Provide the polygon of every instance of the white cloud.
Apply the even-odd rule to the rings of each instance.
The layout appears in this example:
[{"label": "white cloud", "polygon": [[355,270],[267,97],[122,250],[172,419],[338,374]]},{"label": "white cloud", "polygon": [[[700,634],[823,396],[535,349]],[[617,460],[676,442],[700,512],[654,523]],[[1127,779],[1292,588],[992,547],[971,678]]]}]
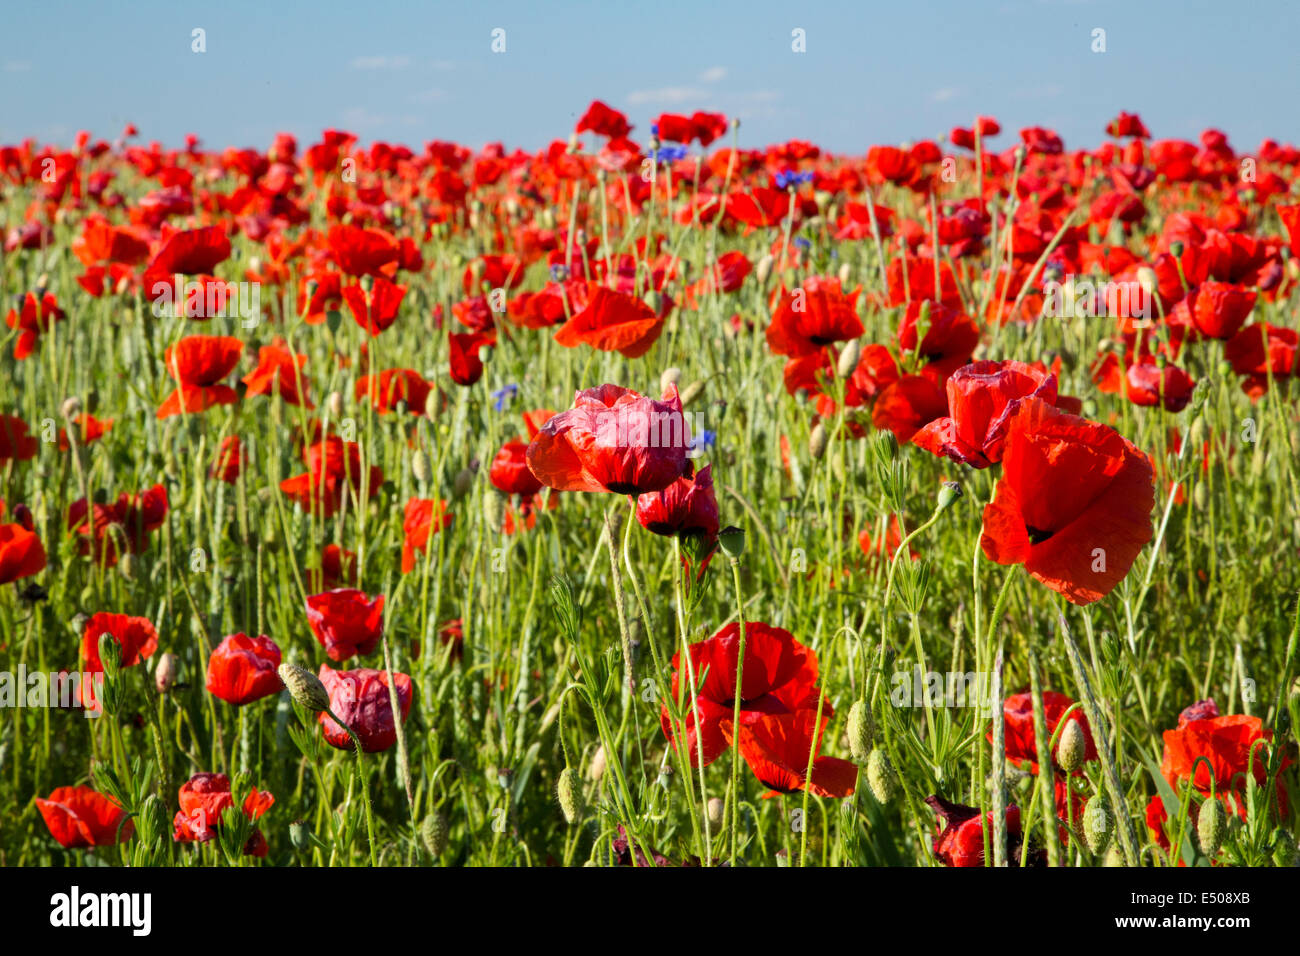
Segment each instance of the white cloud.
[{"label": "white cloud", "polygon": [[664,105],[677,104],[701,100],[707,95],[704,90],[688,87],[665,87],[660,89],[634,91],[627,95],[626,100],[630,105],[638,105],[655,104]]},{"label": "white cloud", "polygon": [[354,58],[349,64],[349,68],[353,70],[400,70],[408,68],[411,64],[411,57],[404,55],[374,55]]},{"label": "white cloud", "polygon": [[947,87],[933,91],[930,96],[930,100],[937,103],[946,102],[955,98],[962,92],[956,88]]},{"label": "white cloud", "polygon": [[700,76],[701,81],[707,83],[714,83],[720,81],[726,77],[727,73],[727,69],[722,66],[714,66],[705,70]]}]

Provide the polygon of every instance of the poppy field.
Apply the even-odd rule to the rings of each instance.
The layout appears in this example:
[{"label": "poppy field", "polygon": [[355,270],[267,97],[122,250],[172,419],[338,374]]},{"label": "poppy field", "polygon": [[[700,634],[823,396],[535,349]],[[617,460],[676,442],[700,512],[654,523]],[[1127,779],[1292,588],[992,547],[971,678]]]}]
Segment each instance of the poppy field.
[{"label": "poppy field", "polygon": [[1162,138],[1130,112],[1099,125],[1095,147],[1068,147],[1051,128],[1005,129],[991,116],[923,141],[835,155],[803,140],[758,147],[735,119],[713,112],[664,113],[645,129],[598,100],[544,150],[371,142],[332,128],[310,143],[282,133],[265,150],[151,143],[137,132],[0,146],[0,809],[0,866],[1293,867],[1297,857],[1297,594],[1300,590],[1300,322],[1300,149],[1271,140],[1250,147],[1209,128],[1196,141]]}]

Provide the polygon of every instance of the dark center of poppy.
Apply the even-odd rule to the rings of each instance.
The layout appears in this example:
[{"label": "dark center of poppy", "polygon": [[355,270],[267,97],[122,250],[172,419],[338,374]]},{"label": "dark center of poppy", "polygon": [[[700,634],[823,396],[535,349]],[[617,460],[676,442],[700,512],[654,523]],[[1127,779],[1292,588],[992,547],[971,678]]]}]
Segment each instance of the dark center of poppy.
[{"label": "dark center of poppy", "polygon": [[618,494],[635,495],[640,494],[636,485],[631,483],[616,482],[605,485],[609,491]]},{"label": "dark center of poppy", "polygon": [[1032,544],[1038,544],[1047,540],[1053,536],[1056,532],[1049,530],[1041,530],[1030,526],[1026,526],[1026,530]]},{"label": "dark center of poppy", "polygon": [[833,338],[816,335],[810,336],[810,341],[819,347],[831,344],[836,340]]}]

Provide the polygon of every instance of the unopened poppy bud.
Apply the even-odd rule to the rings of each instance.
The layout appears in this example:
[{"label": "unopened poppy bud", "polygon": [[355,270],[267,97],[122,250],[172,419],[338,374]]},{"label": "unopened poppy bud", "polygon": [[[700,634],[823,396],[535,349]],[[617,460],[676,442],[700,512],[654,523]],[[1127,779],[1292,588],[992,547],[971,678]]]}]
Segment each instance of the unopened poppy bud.
[{"label": "unopened poppy bud", "polygon": [[1083,731],[1077,720],[1071,718],[1063,729],[1058,743],[1057,760],[1062,769],[1067,773],[1072,773],[1083,764],[1086,751],[1086,743]]},{"label": "unopened poppy bud", "polygon": [[765,284],[772,270],[774,263],[774,259],[772,255],[768,254],[760,258],[755,267],[755,276],[760,287]]},{"label": "unopened poppy bud", "polygon": [[1112,868],[1119,867],[1125,867],[1127,864],[1123,855],[1118,845],[1112,842],[1106,853],[1103,863],[1104,866]]},{"label": "unopened poppy bud", "polygon": [[135,558],[130,551],[125,551],[119,558],[117,570],[120,575],[124,580],[129,581],[133,580]]},{"label": "unopened poppy bud", "polygon": [[1202,852],[1208,857],[1214,857],[1221,847],[1226,828],[1226,812],[1221,801],[1215,797],[1207,800],[1201,805],[1197,825],[1198,841]]},{"label": "unopened poppy bud", "polygon": [[100,635],[98,641],[98,649],[101,662],[102,662],[106,679],[111,680],[117,675],[121,665],[121,657],[120,646],[110,633],[105,632]]},{"label": "unopened poppy bud", "polygon": [[1145,294],[1150,295],[1154,294],[1158,287],[1158,278],[1155,270],[1148,266],[1142,266],[1137,270],[1136,275],[1138,284]]},{"label": "unopened poppy bud", "polygon": [[63,401],[60,408],[61,415],[65,419],[70,420],[76,417],[82,411],[82,404],[80,398],[76,396],[70,396]]},{"label": "unopened poppy bud", "polygon": [[681,375],[681,370],[676,367],[668,367],[662,373],[660,379],[660,393],[667,391],[670,385],[675,385],[679,383]]},{"label": "unopened poppy bud", "polygon": [[302,819],[291,822],[289,829],[290,839],[295,849],[301,852],[307,850],[310,846],[310,832],[306,824]]},{"label": "unopened poppy bud", "polygon": [[938,494],[936,510],[941,512],[949,507],[962,496],[962,491],[960,485],[954,481],[944,481]]},{"label": "unopened poppy bud", "polygon": [[1295,866],[1297,854],[1296,840],[1285,830],[1277,827],[1273,835],[1273,861],[1275,866],[1282,868],[1287,868]]},{"label": "unopened poppy bud", "polygon": [[329,709],[329,696],[324,686],[317,676],[304,668],[285,662],[278,667],[278,674],[296,703],[315,714]]},{"label": "unopened poppy bud", "polygon": [[594,753],[588,767],[587,772],[588,779],[594,783],[599,781],[603,775],[606,768],[606,758],[603,745],[600,745]]},{"label": "unopened poppy bud", "polygon": [[728,558],[737,559],[744,554],[745,546],[745,531],[737,526],[728,526],[720,531],[718,535],[718,542],[723,552]]},{"label": "unopened poppy bud", "polygon": [[143,801],[137,814],[138,820],[138,830],[144,840],[149,844],[160,842],[168,835],[165,808],[161,800],[156,794],[150,793]]},{"label": "unopened poppy bud", "polygon": [[861,355],[861,339],[853,339],[846,346],[839,357],[837,367],[837,374],[839,378],[846,379],[852,376],[858,365]]},{"label": "unopened poppy bud", "polygon": [[1193,487],[1193,500],[1196,510],[1201,511],[1205,511],[1209,505],[1209,490],[1208,483],[1204,481],[1197,481]]},{"label": "unopened poppy bud", "polygon": [[720,829],[723,824],[724,803],[722,799],[718,797],[713,797],[708,800],[705,810],[707,820],[711,829]]},{"label": "unopened poppy bud", "polygon": [[577,772],[570,767],[566,767],[561,773],[558,781],[557,792],[559,803],[567,823],[573,825],[582,819],[585,809],[585,802],[582,785]]},{"label": "unopened poppy bud", "polygon": [[851,274],[851,268],[848,262],[842,264],[837,274],[841,287],[845,286],[848,284]]},{"label": "unopened poppy bud", "polygon": [[367,295],[372,291],[374,283],[374,277],[368,274],[361,277],[359,283],[362,289]]},{"label": "unopened poppy bud", "polygon": [[812,429],[809,438],[809,452],[812,458],[819,460],[823,457],[828,443],[828,436],[823,423],[819,421]]},{"label": "unopened poppy bud", "polygon": [[435,859],[441,856],[447,845],[449,833],[449,827],[446,819],[441,812],[435,812],[424,818],[421,828],[421,839],[428,853]]},{"label": "unopened poppy bud", "polygon": [[454,478],[452,491],[454,496],[459,498],[467,494],[472,486],[474,475],[474,471],[469,468],[462,468]]},{"label": "unopened poppy bud", "polygon": [[877,801],[883,805],[889,804],[897,797],[900,787],[897,775],[885,752],[878,748],[871,752],[867,765],[867,777],[870,790]]},{"label": "unopened poppy bud", "polygon": [[432,465],[429,455],[422,449],[415,451],[412,457],[412,472],[417,481],[422,483],[426,483],[430,480],[432,473]]},{"label": "unopened poppy bud", "polygon": [[687,385],[685,389],[681,391],[680,396],[681,404],[684,410],[693,401],[701,395],[704,389],[704,381],[696,381]]},{"label": "unopened poppy bud", "polygon": [[337,420],[342,417],[344,409],[343,398],[340,392],[336,391],[331,391],[327,397],[326,402],[326,407],[331,419]]},{"label": "unopened poppy bud", "polygon": [[1100,796],[1094,796],[1087,804],[1084,810],[1082,824],[1085,841],[1090,851],[1094,854],[1101,854],[1109,842],[1112,832],[1110,815]]},{"label": "unopened poppy bud", "polygon": [[857,764],[864,764],[869,760],[874,732],[872,717],[865,700],[859,698],[850,709],[847,722],[847,731],[851,755]]},{"label": "unopened poppy bud", "polygon": [[880,458],[886,462],[890,462],[896,458],[899,448],[899,444],[897,438],[892,431],[882,431],[876,439],[875,448]]},{"label": "unopened poppy bud", "polygon": [[432,388],[426,397],[423,411],[425,416],[431,420],[436,418],[440,410],[440,406],[442,402],[443,394],[438,388]]},{"label": "unopened poppy bud", "polygon": [[160,694],[167,694],[176,681],[178,669],[178,661],[177,656],[169,652],[164,652],[160,656],[154,672],[155,687]]}]

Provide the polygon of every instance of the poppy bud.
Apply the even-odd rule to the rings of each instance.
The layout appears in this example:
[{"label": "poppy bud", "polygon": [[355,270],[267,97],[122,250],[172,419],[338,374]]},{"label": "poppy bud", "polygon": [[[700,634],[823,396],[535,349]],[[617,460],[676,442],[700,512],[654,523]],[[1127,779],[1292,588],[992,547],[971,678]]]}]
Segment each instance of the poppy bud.
[{"label": "poppy bud", "polygon": [[845,286],[848,284],[851,274],[851,268],[848,262],[842,264],[837,274],[841,286]]},{"label": "poppy bud", "polygon": [[113,680],[117,675],[121,665],[121,651],[120,646],[110,633],[105,632],[100,635],[98,642],[98,647],[100,659],[103,665],[106,680]]},{"label": "poppy bud", "polygon": [[662,373],[660,379],[660,389],[661,393],[668,390],[669,385],[676,385],[680,383],[681,371],[678,367],[668,367]]},{"label": "poppy bud", "polygon": [[372,291],[374,283],[374,277],[368,274],[361,277],[359,283],[363,291],[368,295]]},{"label": "poppy bud", "polygon": [[860,764],[866,763],[870,756],[872,740],[874,733],[873,721],[865,700],[859,698],[852,706],[848,715],[847,728],[850,751],[854,761]]},{"label": "poppy bud", "polygon": [[1177,258],[1181,258],[1185,247],[1183,241],[1175,241],[1170,244],[1170,253]]},{"label": "poppy bud", "polygon": [[949,507],[957,500],[962,497],[962,492],[961,487],[956,481],[943,481],[941,487],[937,501],[936,511],[941,511],[945,510]]},{"label": "poppy bud", "polygon": [[60,411],[63,418],[70,420],[76,417],[82,411],[82,404],[80,399],[76,396],[70,396],[64,400],[60,407]]},{"label": "poppy bud", "polygon": [[886,805],[894,800],[898,794],[900,787],[897,775],[884,751],[878,748],[871,752],[867,766],[867,778],[872,794],[879,803]]},{"label": "poppy bud", "polygon": [[1193,503],[1198,511],[1203,511],[1208,508],[1209,500],[1209,491],[1208,484],[1203,481],[1199,481],[1194,484],[1193,491]]},{"label": "poppy bud", "polygon": [[846,379],[852,376],[858,365],[861,355],[861,339],[852,339],[845,347],[839,357],[837,367],[837,374],[839,378]]},{"label": "poppy bud", "polygon": [[600,745],[594,753],[588,767],[587,773],[588,779],[593,782],[598,782],[603,775],[606,768],[606,758],[603,745]]},{"label": "poppy bud", "polygon": [[1197,823],[1198,841],[1202,852],[1208,857],[1214,857],[1221,846],[1226,828],[1226,814],[1222,802],[1216,798],[1207,799],[1201,806]]},{"label": "poppy bud", "polygon": [[682,408],[686,408],[694,399],[698,398],[703,391],[704,385],[704,381],[696,381],[688,385],[680,394],[680,399]]},{"label": "poppy bud", "polygon": [[301,852],[307,850],[310,846],[310,832],[304,820],[296,820],[291,823],[289,828],[290,840],[295,849]]},{"label": "poppy bud", "polygon": [[719,544],[723,552],[728,558],[737,559],[745,552],[745,533],[743,529],[733,526],[728,526],[720,531],[718,535]]},{"label": "poppy bud", "polygon": [[567,766],[561,773],[558,782],[557,791],[559,803],[567,823],[572,825],[580,821],[585,811],[585,802],[582,785],[576,771]]},{"label": "poppy bud", "polygon": [[425,818],[421,827],[421,839],[428,853],[436,860],[445,850],[448,841],[449,827],[445,817],[439,812],[435,812]]},{"label": "poppy bud", "polygon": [[1104,867],[1123,867],[1127,865],[1122,852],[1117,844],[1112,842],[1111,846],[1107,851],[1103,863]]},{"label": "poppy bud", "polygon": [[823,424],[819,421],[813,428],[809,437],[809,452],[812,458],[819,460],[822,458],[825,452],[828,440],[827,432]]},{"label": "poppy bud", "polygon": [[118,572],[124,580],[129,581],[133,579],[134,564],[135,560],[133,554],[129,551],[124,551],[119,558],[117,568]]},{"label": "poppy bud", "polygon": [[1062,769],[1067,773],[1071,773],[1083,764],[1086,748],[1086,742],[1082,729],[1077,720],[1071,718],[1062,731],[1059,740],[1057,752],[1057,760]]},{"label": "poppy bud", "polygon": [[430,480],[432,472],[432,464],[429,456],[424,450],[420,449],[415,452],[412,457],[412,472],[417,481],[422,483],[426,483]]},{"label": "poppy bud", "polygon": [[155,686],[159,694],[166,694],[175,683],[178,670],[178,658],[170,652],[165,652],[159,657],[154,674]]},{"label": "poppy bud", "polygon": [[1154,294],[1158,288],[1158,279],[1154,269],[1148,266],[1142,266],[1137,270],[1136,275],[1138,284],[1145,294],[1150,295]]},{"label": "poppy bud", "polygon": [[705,810],[708,823],[711,829],[720,829],[723,824],[724,803],[722,799],[718,797],[713,797],[708,800]]},{"label": "poppy bud", "polygon": [[1281,868],[1287,868],[1295,866],[1297,853],[1296,841],[1284,829],[1279,828],[1274,831],[1273,837],[1274,841],[1273,858],[1274,865]]},{"label": "poppy bud", "polygon": [[757,282],[760,287],[765,284],[771,272],[774,263],[774,259],[772,255],[768,254],[760,258],[755,267],[755,275]]},{"label": "poppy bud", "polygon": [[331,419],[337,420],[342,417],[344,409],[343,398],[340,392],[336,391],[331,391],[327,397],[325,404]]},{"label": "poppy bud", "polygon": [[158,843],[167,837],[167,823],[164,806],[160,798],[155,794],[150,793],[143,801],[137,815],[139,821],[137,829],[146,843]]},{"label": "poppy bud", "polygon": [[463,496],[468,493],[472,485],[474,475],[474,471],[469,468],[465,468],[458,472],[453,482],[453,496],[458,498]]},{"label": "poppy bud", "polygon": [[279,665],[278,674],[296,703],[314,713],[319,713],[328,709],[330,702],[329,696],[324,686],[318,677],[302,667],[286,662]]},{"label": "poppy bud", "polygon": [[1099,854],[1104,851],[1111,837],[1111,821],[1110,816],[1100,796],[1094,796],[1087,804],[1084,811],[1082,823],[1085,840],[1090,851],[1094,854]]}]

